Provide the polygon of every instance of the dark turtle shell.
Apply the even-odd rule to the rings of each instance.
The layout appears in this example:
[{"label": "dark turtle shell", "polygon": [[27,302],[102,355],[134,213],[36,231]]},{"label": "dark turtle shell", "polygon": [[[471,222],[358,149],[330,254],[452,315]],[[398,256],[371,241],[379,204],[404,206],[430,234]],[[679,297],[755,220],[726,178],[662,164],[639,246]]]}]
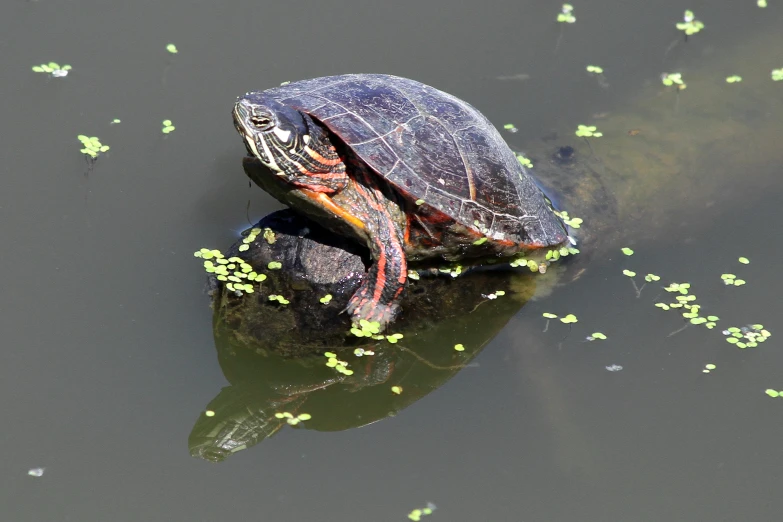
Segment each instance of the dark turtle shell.
[{"label": "dark turtle shell", "polygon": [[264,91],[265,97],[302,111],[321,122],[373,170],[414,201],[420,200],[488,239],[540,247],[560,244],[566,240],[566,230],[554,214],[534,181],[517,159],[493,125],[474,107],[451,95],[413,80],[381,74],[350,74],[299,81]]}]

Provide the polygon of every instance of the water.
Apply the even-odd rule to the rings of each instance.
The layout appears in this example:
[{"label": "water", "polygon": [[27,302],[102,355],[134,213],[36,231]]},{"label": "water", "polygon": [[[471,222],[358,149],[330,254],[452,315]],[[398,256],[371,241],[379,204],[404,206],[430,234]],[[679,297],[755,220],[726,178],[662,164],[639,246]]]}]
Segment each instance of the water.
[{"label": "water", "polygon": [[[775,269],[781,253],[775,223],[781,193],[779,144],[783,134],[780,87],[774,92],[768,70],[782,66],[756,50],[758,38],[774,41],[783,16],[779,4],[760,11],[753,2],[654,3],[598,2],[575,5],[576,25],[561,28],[553,22],[559,3],[535,2],[464,5],[404,3],[368,4],[221,2],[57,2],[12,0],[0,7],[0,120],[3,129],[0,205],[3,347],[0,366],[3,426],[0,456],[0,518],[4,520],[403,520],[412,509],[437,504],[432,520],[774,520],[780,511],[780,401],[764,395],[765,388],[783,389],[776,303],[783,281]],[[695,77],[676,108],[694,139],[714,132],[713,148],[696,157],[681,137],[672,141],[672,168],[699,172],[698,182],[668,183],[648,203],[666,213],[643,209],[621,224],[637,253],[628,259],[615,248],[594,256],[582,278],[525,307],[477,358],[451,381],[394,417],[362,428],[333,434],[290,429],[217,465],[190,457],[186,439],[197,417],[226,382],[217,365],[202,273],[191,252],[203,246],[226,247],[246,224],[280,207],[269,196],[249,187],[239,162],[244,150],[228,114],[236,94],[296,79],[348,72],[383,72],[410,77],[446,90],[476,105],[496,124],[514,123],[520,132],[506,135],[512,147],[525,150],[556,129],[559,143],[581,122],[609,129],[623,118],[640,122],[641,139],[656,140],[668,111],[646,109],[639,92],[660,92],[673,112],[674,98],[659,87],[659,73],[678,69]],[[670,337],[683,324],[676,314],[652,306],[661,289],[649,284],[638,297],[622,269],[659,273],[665,281],[690,281],[702,304],[728,325],[762,322],[774,333],[767,345],[743,352],[726,344],[719,332],[693,326]],[[742,68],[759,72],[735,87],[776,94],[737,104],[719,126],[696,103],[705,68],[721,79]],[[687,7],[708,25],[705,31],[666,51],[678,37],[672,26]],[[95,134],[112,149],[88,170],[76,137]],[[731,169],[720,155],[744,126],[758,133],[755,146],[735,155]],[[33,73],[30,66],[53,61],[74,66],[65,79]],[[601,159],[632,154],[605,135],[592,146]],[[582,71],[589,62],[603,66],[610,87],[604,90]],[[577,325],[545,324],[545,312],[577,314]],[[743,287],[723,287],[719,275],[734,271],[749,282]],[[607,341],[580,342],[596,329],[607,334]],[[164,118],[173,120],[176,130],[166,137],[160,132]],[[723,68],[721,56],[745,57]],[[752,260],[746,268],[735,262],[740,254]],[[167,43],[176,43],[178,55],[166,53]],[[668,165],[651,164],[649,177]],[[522,74],[525,81],[495,79]],[[27,473],[44,467],[40,478]]]}]

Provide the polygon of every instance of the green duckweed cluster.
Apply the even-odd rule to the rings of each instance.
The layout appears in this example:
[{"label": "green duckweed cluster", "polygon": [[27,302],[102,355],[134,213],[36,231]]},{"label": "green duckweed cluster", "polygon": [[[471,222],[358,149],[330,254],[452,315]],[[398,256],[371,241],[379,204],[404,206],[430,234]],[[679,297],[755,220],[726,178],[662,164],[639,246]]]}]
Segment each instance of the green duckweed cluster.
[{"label": "green duckweed cluster", "polygon": [[89,137],[85,135],[78,135],[77,138],[81,143],[83,148],[79,151],[93,159],[97,158],[100,153],[107,152],[110,148],[109,146],[101,143],[98,137]]},{"label": "green duckweed cluster", "polygon": [[529,168],[533,168],[533,164],[531,160],[521,153],[515,153],[515,155],[519,163],[524,167]]},{"label": "green duckweed cluster", "polygon": [[252,267],[242,259],[237,257],[226,258],[220,250],[203,248],[198,251],[194,252],[194,256],[198,258],[204,259],[204,268],[207,273],[214,274],[218,280],[226,283],[226,288],[230,291],[238,295],[245,293],[254,293],[254,283],[258,284],[264,281],[268,277],[264,274],[255,272]]},{"label": "green duckweed cluster", "polygon": [[580,124],[574,134],[579,137],[591,137],[598,138],[604,135],[599,131],[598,131],[596,126],[589,126]]},{"label": "green duckweed cluster", "polygon": [[662,73],[661,78],[662,84],[667,87],[676,86],[677,90],[683,90],[687,88],[687,84],[683,81],[681,73]]},{"label": "green duckweed cluster", "polygon": [[326,366],[334,369],[339,373],[348,376],[352,375],[354,372],[348,368],[348,364],[346,361],[342,361],[338,359],[336,354],[332,352],[326,352],[323,354],[327,359]]},{"label": "green duckweed cluster", "polygon": [[690,36],[695,34],[699,32],[704,28],[704,23],[694,18],[696,17],[692,10],[686,10],[683,17],[683,21],[676,23],[676,28],[684,32],[686,36]]},{"label": "green duckweed cluster", "polygon": [[257,236],[261,233],[261,229],[253,227],[248,233],[242,240],[243,244],[239,246],[238,251],[243,252],[249,250],[251,244],[256,240]]},{"label": "green duckweed cluster", "polygon": [[755,348],[761,343],[765,342],[772,335],[769,331],[765,329],[762,324],[749,324],[742,327],[730,327],[722,332],[725,337],[727,342],[736,346],[741,349],[750,348]]},{"label": "green duckweed cluster", "polygon": [[32,68],[33,72],[49,74],[53,77],[63,77],[67,76],[69,71],[72,69],[72,65],[64,65],[60,66],[57,62],[49,62],[48,64],[44,64],[33,66]]},{"label": "green duckweed cluster", "polygon": [[279,412],[274,414],[277,419],[285,419],[288,424],[293,426],[299,424],[300,422],[309,420],[313,417],[310,414],[306,413],[299,414],[296,416],[289,412]]},{"label": "green duckweed cluster", "polygon": [[574,7],[570,4],[564,3],[561,7],[556,19],[558,23],[566,23],[571,24],[575,23],[576,19],[573,13]]},{"label": "green duckweed cluster", "polygon": [[164,134],[168,134],[174,131],[176,127],[173,124],[171,120],[167,119],[162,121],[162,133]]},{"label": "green duckweed cluster", "polygon": [[578,318],[573,314],[568,314],[563,317],[559,317],[558,315],[547,312],[541,314],[543,318],[550,319],[557,319],[559,318],[562,323],[566,324],[570,324],[578,322]]}]

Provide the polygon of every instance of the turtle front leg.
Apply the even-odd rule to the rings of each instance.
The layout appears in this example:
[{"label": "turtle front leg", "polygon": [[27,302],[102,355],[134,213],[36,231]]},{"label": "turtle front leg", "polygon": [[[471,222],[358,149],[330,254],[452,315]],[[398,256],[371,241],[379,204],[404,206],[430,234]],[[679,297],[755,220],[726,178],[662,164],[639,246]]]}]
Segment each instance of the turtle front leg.
[{"label": "turtle front leg", "polygon": [[371,251],[374,262],[369,268],[365,278],[361,285],[348,302],[347,310],[355,321],[363,319],[372,322],[379,322],[382,329],[394,320],[400,312],[399,299],[406,286],[407,278],[407,263],[403,247],[401,235],[392,222],[380,223],[381,227],[371,235]]},{"label": "turtle front leg", "polygon": [[407,262],[404,249],[404,237],[407,219],[394,197],[379,187],[373,176],[359,176],[359,182],[353,186],[359,196],[355,201],[360,208],[369,247],[374,261],[361,285],[351,298],[346,309],[351,314],[354,321],[364,320],[380,323],[381,329],[394,320],[400,311],[399,300],[407,282]]}]

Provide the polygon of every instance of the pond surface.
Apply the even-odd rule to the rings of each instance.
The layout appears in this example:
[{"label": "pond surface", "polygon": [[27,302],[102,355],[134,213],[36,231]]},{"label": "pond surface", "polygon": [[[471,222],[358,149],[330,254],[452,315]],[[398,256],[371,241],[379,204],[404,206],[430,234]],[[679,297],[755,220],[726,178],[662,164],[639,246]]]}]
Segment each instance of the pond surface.
[{"label": "pond surface", "polygon": [[[494,2],[457,6],[452,2],[250,2],[6,0],[0,8],[0,124],[3,136],[0,199],[2,350],[0,357],[0,519],[12,521],[343,520],[405,521],[410,510],[436,504],[431,520],[466,521],[775,521],[781,512],[783,398],[770,398],[764,390],[783,390],[779,297],[783,289],[778,211],[783,191],[783,82],[773,83],[769,72],[783,63],[767,44],[783,48],[783,4],[761,9],[753,2],[575,2],[576,24],[556,24],[559,2]],[[499,127],[512,122],[519,132],[503,134],[515,150],[529,150],[544,137],[591,152],[571,135],[580,123],[639,131],[644,145],[633,158],[669,154],[669,167],[689,183],[670,178],[655,198],[635,205],[657,209],[612,226],[637,253],[624,257],[617,242],[592,255],[581,278],[525,306],[469,366],[439,389],[388,420],[340,433],[289,429],[217,465],[190,456],[186,439],[207,404],[226,383],[216,359],[203,271],[191,254],[200,247],[226,248],[247,225],[281,206],[246,180],[239,162],[245,150],[231,123],[230,110],[236,95],[297,79],[348,72],[381,72],[413,78],[467,99]],[[715,330],[685,324],[678,312],[655,309],[665,284],[688,281],[707,312],[721,317]],[[674,110],[693,141],[727,144],[745,139],[755,144],[726,160],[717,146],[696,157],[677,147],[660,151],[659,130]],[[757,348],[742,350],[725,342],[722,328],[762,322],[773,336]],[[111,148],[90,167],[80,152],[79,135],[97,136]],[[685,43],[674,25],[690,7],[707,27]],[[604,142],[593,140],[594,155],[607,160],[631,155],[604,129]],[[679,95],[660,84],[664,70],[696,79]],[[52,61],[73,66],[66,78],[53,78],[30,67]],[[662,276],[637,293],[623,269]],[[570,326],[542,318],[542,313],[575,314],[580,322]],[[722,273],[733,273],[748,282],[740,287],[722,285]],[[602,79],[585,72],[588,63],[604,67]],[[629,186],[643,182],[639,170],[627,173]],[[595,330],[607,334],[605,341],[583,341]],[[729,86],[724,78],[741,71],[743,82]],[[715,95],[714,113],[696,105]],[[160,132],[166,118],[177,128],[170,135]],[[664,97],[667,109],[647,102]]]}]

